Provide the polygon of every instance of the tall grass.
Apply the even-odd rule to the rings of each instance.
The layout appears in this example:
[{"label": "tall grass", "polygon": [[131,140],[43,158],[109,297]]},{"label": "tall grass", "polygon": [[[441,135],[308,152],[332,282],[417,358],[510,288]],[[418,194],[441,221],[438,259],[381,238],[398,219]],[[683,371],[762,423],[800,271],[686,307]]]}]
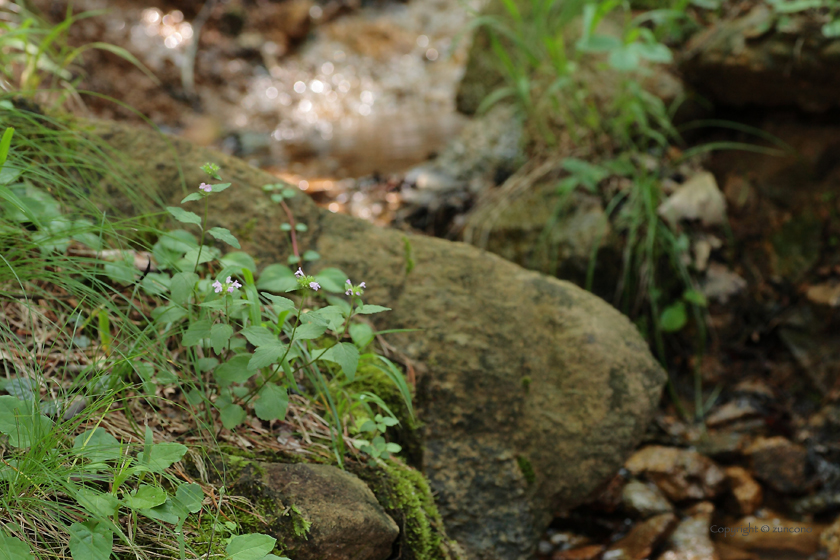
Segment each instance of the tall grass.
[{"label": "tall grass", "polygon": [[[496,65],[505,82],[481,103],[482,110],[505,99],[513,100],[539,141],[535,152],[581,153],[578,158],[562,157],[555,160],[566,176],[558,184],[556,209],[536,245],[549,244],[551,229],[561,226],[575,190],[582,189],[602,197],[601,184],[610,177],[624,177],[630,186],[605,198],[604,233],[612,222],[615,231],[623,238],[622,274],[617,282],[614,304],[637,322],[664,368],[670,369],[664,337],[693,323],[696,357],[705,352],[706,343],[705,300],[688,265],[688,238],[675,232],[656,214],[663,197],[660,187],[661,174],[668,168],[668,148],[681,142],[664,102],[643,88],[642,81],[656,65],[672,61],[672,54],[661,41],[684,15],[685,2],[676,1],[672,9],[656,9],[634,15],[627,2],[616,0],[499,0],[496,14],[477,17],[474,23],[488,33]],[[704,404],[699,369],[694,372],[694,415],[688,414],[670,381],[668,387],[674,404],[685,418],[700,420],[708,407]],[[592,289],[602,236],[594,241],[584,287]],[[656,169],[650,169],[651,159],[656,160]],[[557,254],[557,248],[549,248],[549,254]]]},{"label": "tall grass", "polygon": [[[0,453],[0,478],[7,487],[0,495],[2,532],[28,542],[41,557],[55,556],[67,541],[67,527],[91,518],[91,509],[69,498],[78,496],[91,483],[114,479],[115,473],[83,462],[73,450],[73,436],[84,427],[107,425],[124,435],[126,444],[148,418],[132,417],[138,409],[154,410],[162,404],[156,396],[137,391],[136,364],[143,362],[162,372],[171,369],[154,331],[141,318],[147,313],[133,288],[115,280],[134,279],[134,264],[104,260],[103,252],[148,250],[148,240],[161,234],[156,217],[121,217],[116,209],[106,203],[105,183],[120,189],[136,208],[151,210],[159,204],[153,184],[131,171],[126,158],[110,149],[105,142],[73,131],[64,120],[43,115],[34,104],[6,95],[0,99],[0,124],[8,149],[0,177],[0,290],[2,386],[12,396],[3,401],[6,414],[10,406],[17,407],[16,418],[3,418],[17,426],[17,436]],[[137,521],[136,512],[126,528],[105,515],[94,514],[92,518],[121,539],[117,549],[145,557],[136,542]],[[172,473],[148,481],[156,485],[175,485]],[[170,531],[168,541],[174,547],[178,537]],[[145,405],[131,405],[135,399],[144,399]]]},{"label": "tall grass", "polygon": [[100,10],[73,14],[71,2],[64,19],[56,25],[51,25],[24,0],[17,0],[0,3],[0,88],[6,91],[14,91],[54,107],[62,106],[69,101],[84,105],[76,87],[83,77],[80,62],[85,52],[91,49],[108,51],[132,63],[142,71],[155,83],[160,84],[159,80],[130,52],[120,47],[102,42],[92,42],[77,46],[70,45],[68,41],[69,30],[76,22],[105,13]]}]

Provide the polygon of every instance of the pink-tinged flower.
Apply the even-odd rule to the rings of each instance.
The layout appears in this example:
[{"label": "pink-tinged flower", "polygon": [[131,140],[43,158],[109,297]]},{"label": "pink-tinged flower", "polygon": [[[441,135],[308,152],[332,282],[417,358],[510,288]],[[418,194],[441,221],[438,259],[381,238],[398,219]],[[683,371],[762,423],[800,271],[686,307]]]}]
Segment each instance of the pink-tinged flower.
[{"label": "pink-tinged flower", "polygon": [[198,188],[206,193],[210,193],[212,190],[212,186],[204,183],[200,183],[202,184]]},{"label": "pink-tinged flower", "polygon": [[352,285],[352,284],[349,278],[346,280],[346,284],[351,285]]},{"label": "pink-tinged flower", "polygon": [[234,292],[235,288],[232,284],[231,286],[229,286],[227,291],[232,294]]},{"label": "pink-tinged flower", "polygon": [[296,272],[295,271],[295,275],[297,278],[301,278],[305,275],[304,274],[301,267],[300,266]]},{"label": "pink-tinged flower", "polygon": [[212,284],[212,285],[214,289],[215,293],[221,293],[223,289],[223,287],[221,283],[217,280],[217,281]]},{"label": "pink-tinged flower", "polygon": [[321,287],[318,283],[313,281],[309,283],[310,288],[316,291]]},{"label": "pink-tinged flower", "polygon": [[232,279],[231,276],[228,276],[226,279],[225,283],[228,284],[232,283]]},{"label": "pink-tinged flower", "polygon": [[352,294],[352,290],[349,288],[345,291],[345,295],[350,295]]},{"label": "pink-tinged flower", "polygon": [[361,288],[366,288],[365,282],[361,282],[360,285]]},{"label": "pink-tinged flower", "polygon": [[232,284],[233,287],[236,288],[240,288],[243,286],[236,280],[234,280]]}]

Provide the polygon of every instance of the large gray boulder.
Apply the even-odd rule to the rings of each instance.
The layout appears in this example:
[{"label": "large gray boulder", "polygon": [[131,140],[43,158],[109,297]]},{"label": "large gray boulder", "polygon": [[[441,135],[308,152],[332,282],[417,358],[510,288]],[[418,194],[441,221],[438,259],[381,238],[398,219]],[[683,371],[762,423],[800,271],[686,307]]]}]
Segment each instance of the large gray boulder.
[{"label": "large gray boulder", "polygon": [[[659,401],[665,375],[634,326],[624,316],[598,298],[569,283],[541,275],[467,245],[379,228],[360,220],[320,209],[305,196],[296,196],[290,204],[296,220],[309,226],[298,242],[322,255],[319,265],[340,267],[355,282],[367,282],[366,302],[390,306],[394,310],[375,316],[379,328],[418,328],[415,332],[389,335],[389,342],[413,362],[417,371],[417,407],[424,426],[423,468],[437,496],[447,530],[464,548],[471,559],[530,559],[539,536],[554,514],[580,504],[614,474],[639,441]],[[133,155],[142,172],[154,177],[163,199],[176,203],[205,179],[198,166],[210,160],[220,164],[223,178],[234,185],[223,194],[210,198],[211,225],[223,225],[239,236],[243,248],[259,259],[259,266],[285,261],[291,249],[279,226],[287,219],[260,187],[277,179],[239,160],[173,139],[168,141],[156,133],[103,122],[97,130],[111,145]],[[189,187],[183,191],[176,155]]]}]

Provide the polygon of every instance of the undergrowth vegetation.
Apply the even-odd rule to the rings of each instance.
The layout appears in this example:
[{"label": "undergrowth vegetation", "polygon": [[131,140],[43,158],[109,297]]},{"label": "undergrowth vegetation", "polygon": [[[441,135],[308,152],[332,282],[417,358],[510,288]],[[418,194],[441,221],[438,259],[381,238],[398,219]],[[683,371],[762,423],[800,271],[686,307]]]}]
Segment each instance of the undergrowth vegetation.
[{"label": "undergrowth vegetation", "polygon": [[[531,154],[551,165],[543,168],[560,171],[553,214],[532,254],[557,254],[557,247],[551,247],[552,231],[571,213],[577,191],[594,195],[603,201],[604,215],[601,235],[593,244],[584,286],[591,291],[598,268],[598,252],[606,235],[620,235],[623,245],[622,270],[615,283],[614,305],[637,322],[663,366],[669,369],[668,334],[686,330],[693,340],[694,368],[694,414],[686,410],[671,381],[668,386],[674,404],[684,417],[701,421],[718,393],[714,389],[705,401],[698,364],[707,344],[706,303],[691,263],[689,232],[664,220],[657,210],[664,199],[663,179],[683,175],[687,168],[699,169],[697,156],[715,149],[743,149],[778,154],[779,149],[746,144],[715,143],[682,150],[683,142],[671,119],[684,99],[678,96],[670,107],[645,87],[646,81],[658,72],[657,66],[672,62],[673,56],[667,44],[685,27],[687,1],[678,0],[650,10],[637,10],[621,0],[499,0],[492,9],[474,20],[488,36],[496,66],[505,83],[484,98],[480,112],[505,99],[512,100],[524,119]],[[735,127],[774,142],[760,131],[732,123],[709,121],[692,123],[688,127]],[[546,271],[552,273],[558,268],[555,256]],[[538,181],[547,174],[534,173]],[[794,3],[782,3],[789,11]],[[698,1],[702,8],[715,8]],[[490,226],[484,225],[485,240]]]},{"label": "undergrowth vegetation", "polygon": [[62,22],[54,26],[47,23],[41,15],[32,10],[27,2],[19,0],[0,3],[0,86],[5,91],[13,90],[55,108],[71,101],[78,106],[84,105],[76,87],[83,77],[78,63],[86,51],[93,49],[109,51],[137,66],[155,83],[159,83],[156,77],[128,51],[120,47],[105,42],[94,42],[75,47],[69,45],[66,40],[69,28],[77,22],[105,13],[101,10],[83,12],[73,15],[71,8]]},{"label": "undergrowth vegetation", "polygon": [[[153,185],[134,173],[126,156],[17,96],[0,97],[0,247],[0,368],[0,519],[0,550],[9,558],[53,557],[68,549],[74,560],[106,560],[112,553],[142,558],[157,550],[178,558],[217,557],[251,560],[275,558],[275,538],[258,533],[241,534],[236,512],[253,509],[242,498],[226,494],[227,472],[207,474],[223,443],[262,442],[266,449],[278,449],[267,428],[281,422],[305,434],[309,445],[294,450],[343,467],[347,460],[381,462],[402,449],[387,436],[401,421],[384,400],[355,379],[359,368],[377,371],[396,389],[406,421],[412,419],[411,390],[396,364],[375,350],[377,335],[365,317],[388,309],[363,303],[365,282],[353,283],[339,269],[324,269],[312,277],[301,269],[320,257],[313,250],[300,253],[296,241],[288,263],[268,264],[259,274],[253,258],[241,250],[222,253],[213,241],[239,249],[239,242],[227,229],[206,227],[208,197],[229,195],[237,186],[222,182],[219,167],[205,164],[209,184],[194,185],[180,206],[163,208]],[[133,216],[106,204],[105,184],[126,196]],[[265,185],[266,196],[281,205],[296,192],[281,185]],[[306,230],[291,219],[277,233]],[[173,230],[164,226],[172,218],[182,226]]]}]

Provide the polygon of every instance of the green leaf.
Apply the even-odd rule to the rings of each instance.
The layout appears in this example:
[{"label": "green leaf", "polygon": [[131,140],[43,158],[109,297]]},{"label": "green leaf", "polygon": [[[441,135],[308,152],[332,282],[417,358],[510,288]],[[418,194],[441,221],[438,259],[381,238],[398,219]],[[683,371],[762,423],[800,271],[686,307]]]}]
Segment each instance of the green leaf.
[{"label": "green leaf", "polygon": [[792,1],[780,0],[770,2],[777,13],[794,13],[804,11],[810,9],[823,7],[825,4],[825,0],[794,0]]},{"label": "green leaf", "polygon": [[174,507],[181,510],[185,514],[181,517],[186,517],[188,513],[196,513],[201,510],[204,495],[200,485],[195,483],[180,484],[177,490],[173,502]]},{"label": "green leaf", "polygon": [[104,264],[103,269],[106,275],[111,280],[116,283],[123,284],[131,284],[134,282],[136,273],[137,272],[132,260],[129,257],[128,259]]},{"label": "green leaf", "polygon": [[596,53],[599,52],[610,52],[621,47],[621,42],[617,37],[605,35],[593,35],[584,40],[578,41],[576,45],[577,50],[584,52]]},{"label": "green leaf", "polygon": [[113,533],[106,523],[101,523],[93,524],[90,522],[85,524],[79,523],[73,523],[69,528],[69,532],[71,537],[69,541],[69,547],[73,560],[109,560],[113,545]]},{"label": "green leaf", "polygon": [[198,247],[189,250],[185,253],[184,257],[178,264],[181,269],[191,268],[198,264],[203,264],[218,259],[221,253],[217,248],[205,245],[201,248],[200,255]]},{"label": "green leaf", "polygon": [[286,265],[278,264],[273,264],[268,266],[262,271],[256,284],[257,288],[261,290],[266,290],[274,292],[286,292],[297,287],[297,282],[293,272]]},{"label": "green leaf", "polygon": [[161,473],[175,463],[181,460],[187,451],[187,447],[181,444],[172,442],[162,442],[164,443],[153,444],[150,449],[148,461],[141,457],[138,460],[139,464],[154,473]]},{"label": "green leaf", "polygon": [[[209,357],[211,358],[203,358],[196,360],[195,364],[198,371],[203,372],[209,371],[216,367],[220,362],[215,358]],[[212,328],[211,330],[211,339],[212,337]]]},{"label": "green leaf", "polygon": [[278,342],[278,337],[266,328],[262,327],[251,326],[244,329],[240,332],[251,344],[257,347],[274,344]]},{"label": "green leaf", "polygon": [[145,276],[141,282],[141,285],[146,292],[151,295],[162,295],[170,291],[171,279],[168,274],[162,273],[150,273]]},{"label": "green leaf", "polygon": [[349,326],[349,331],[351,338],[356,346],[360,349],[362,349],[372,342],[374,335],[370,326],[364,323],[354,323]]},{"label": "green leaf", "polygon": [[19,539],[11,536],[7,536],[0,532],[0,560],[36,560],[32,554],[28,545]]},{"label": "green leaf", "polygon": [[248,364],[247,368],[253,371],[273,364],[286,353],[287,346],[276,340],[274,344],[261,346],[255,351]]},{"label": "green leaf", "polygon": [[310,322],[326,326],[329,329],[337,332],[343,329],[345,317],[341,306],[331,305],[320,309],[306,313],[300,317],[302,322]]},{"label": "green leaf", "polygon": [[291,300],[287,298],[280,296],[276,296],[267,292],[261,292],[261,295],[271,301],[274,307],[274,310],[278,315],[283,312],[293,310],[296,308],[295,303]]},{"label": "green leaf", "polygon": [[192,406],[197,406],[204,401],[204,395],[198,388],[193,388],[185,393],[185,397],[188,404]]},{"label": "green leaf", "polygon": [[102,428],[98,427],[93,430],[88,430],[81,434],[76,436],[74,440],[73,451],[78,455],[86,458],[95,463],[99,463],[119,459],[122,454],[121,444],[117,439]]},{"label": "green leaf", "polygon": [[325,268],[315,275],[316,280],[321,286],[325,290],[329,292],[342,293],[346,290],[346,281],[349,277],[339,269],[335,268]]},{"label": "green leaf", "polygon": [[264,534],[253,533],[251,534],[233,536],[225,550],[228,556],[228,560],[261,560],[274,549],[276,543],[276,539]]},{"label": "green leaf", "polygon": [[326,326],[313,323],[300,324],[295,330],[294,335],[294,340],[309,340],[317,338],[323,335],[326,330]]},{"label": "green leaf", "polygon": [[662,313],[660,319],[660,326],[663,331],[668,332],[674,332],[683,328],[687,321],[687,317],[686,308],[683,302],[678,301],[665,309]]},{"label": "green leaf", "polygon": [[125,506],[131,509],[137,510],[154,508],[165,503],[167,498],[166,492],[161,488],[148,485],[142,485],[128,496],[124,497],[122,501]]},{"label": "green leaf", "polygon": [[399,420],[393,417],[383,417],[377,413],[376,420],[382,422],[386,426],[391,427],[395,426],[399,424]]},{"label": "green leaf", "polygon": [[110,517],[115,515],[121,502],[113,495],[108,493],[102,493],[87,487],[81,487],[76,492],[75,497],[79,504],[92,514],[101,517]]},{"label": "green leaf", "polygon": [[50,419],[43,415],[38,414],[31,402],[19,400],[14,396],[0,396],[0,432],[7,435],[12,446],[23,448],[29,447],[49,432],[52,427],[53,423]]},{"label": "green leaf", "polygon": [[623,71],[632,71],[638,69],[640,62],[640,56],[637,50],[631,45],[629,45],[612,51],[608,60],[611,67],[616,70]]},{"label": "green leaf", "polygon": [[241,424],[245,420],[246,416],[245,410],[241,406],[234,404],[230,404],[220,409],[220,419],[224,427],[230,430],[232,430]]},{"label": "green leaf", "polygon": [[284,420],[288,405],[288,396],[285,388],[281,387],[269,382],[264,385],[258,393],[259,397],[254,404],[254,410],[258,418],[265,421],[274,420]]},{"label": "green leaf", "polygon": [[321,258],[320,254],[316,252],[311,250],[306,250],[308,251],[305,251],[302,257],[304,261],[313,261],[318,260]]},{"label": "green leaf", "polygon": [[717,10],[720,6],[720,0],[690,0],[692,5],[703,9],[712,10]]},{"label": "green leaf", "polygon": [[[292,227],[290,223],[282,223],[280,226],[281,231],[287,231],[287,232],[292,230]],[[275,196],[279,196],[277,195],[272,195],[272,200]],[[282,194],[279,199],[282,200]]]},{"label": "green leaf", "polygon": [[22,173],[22,170],[7,164],[0,168],[0,185],[8,185],[12,183],[16,182]]},{"label": "green leaf", "polygon": [[833,38],[840,37],[840,20],[835,20],[823,25],[821,30],[823,35],[828,38]]},{"label": "green leaf", "polygon": [[149,509],[138,510],[138,513],[150,518],[175,525],[179,524],[183,516],[178,515],[182,513],[173,504],[173,500],[169,497],[165,503],[159,506]]},{"label": "green leaf", "polygon": [[152,318],[159,323],[173,323],[179,321],[187,316],[187,311],[181,306],[174,304],[163,305],[152,310]]},{"label": "green leaf", "polygon": [[2,138],[0,140],[0,167],[3,167],[7,159],[8,153],[10,149],[12,139],[15,129],[12,127],[7,127],[4,131]]},{"label": "green leaf", "polygon": [[287,258],[287,262],[290,264],[298,264],[301,260],[301,258],[295,255],[291,255]]},{"label": "green leaf", "polygon": [[171,302],[181,305],[185,304],[193,293],[197,282],[199,281],[199,276],[192,272],[181,272],[173,276],[170,282]]},{"label": "green leaf", "polygon": [[239,384],[244,383],[255,373],[248,369],[248,363],[252,356],[251,354],[240,354],[232,358],[225,363],[216,368],[213,373],[216,380],[221,387],[226,387],[235,383]]},{"label": "green leaf", "polygon": [[217,323],[212,326],[210,330],[210,339],[211,345],[214,351],[219,355],[225,348],[228,341],[233,334],[233,328],[229,325],[222,323]]},{"label": "green leaf", "polygon": [[216,193],[221,192],[225,190],[231,186],[231,183],[222,183],[221,184],[217,184],[211,185],[212,187],[212,191],[210,192]]},{"label": "green leaf", "polygon": [[193,193],[182,199],[181,204],[197,200],[201,200],[205,196],[201,193],[200,192],[196,193]]},{"label": "green leaf", "polygon": [[182,223],[189,223],[199,225],[201,225],[202,221],[200,217],[196,214],[192,212],[186,211],[180,208],[176,207],[166,207],[166,210],[178,221]]},{"label": "green leaf", "polygon": [[385,447],[385,450],[390,453],[398,453],[402,450],[401,446],[395,443],[387,443]]},{"label": "green leaf", "polygon": [[375,305],[368,305],[360,305],[356,310],[356,314],[373,314],[391,310],[391,308]]},{"label": "green leaf", "polygon": [[702,307],[707,307],[707,301],[705,295],[697,290],[691,289],[687,289],[683,295],[683,299],[686,301]]},{"label": "green leaf", "polygon": [[[308,231],[308,226],[305,224],[301,223],[297,223],[295,226],[295,230],[299,232],[304,232]],[[310,260],[306,258],[306,254],[305,253],[303,257],[305,261],[306,260]]]},{"label": "green leaf", "polygon": [[644,43],[637,42],[629,46],[643,59],[657,63],[669,63],[673,61],[673,56],[669,48],[665,45],[661,43]]},{"label": "green leaf", "polygon": [[359,351],[353,344],[344,342],[336,345],[330,348],[320,356],[321,360],[331,361],[340,365],[344,374],[349,378],[347,379],[353,382],[359,360]]},{"label": "green leaf", "polygon": [[256,272],[256,265],[254,259],[247,253],[240,251],[234,251],[226,254],[224,257],[220,259],[223,265],[228,266],[234,266],[246,269],[252,272]]},{"label": "green leaf", "polygon": [[178,229],[165,232],[159,239],[159,243],[165,248],[172,251],[183,253],[198,247],[198,243],[196,237],[191,233],[185,230]]},{"label": "green leaf", "polygon": [[188,347],[198,345],[203,339],[211,337],[211,324],[210,320],[204,319],[191,323],[182,340],[182,346]]},{"label": "green leaf", "polygon": [[238,249],[242,247],[241,246],[237,239],[234,237],[228,229],[220,227],[214,227],[206,232],[215,238],[220,240]]}]

